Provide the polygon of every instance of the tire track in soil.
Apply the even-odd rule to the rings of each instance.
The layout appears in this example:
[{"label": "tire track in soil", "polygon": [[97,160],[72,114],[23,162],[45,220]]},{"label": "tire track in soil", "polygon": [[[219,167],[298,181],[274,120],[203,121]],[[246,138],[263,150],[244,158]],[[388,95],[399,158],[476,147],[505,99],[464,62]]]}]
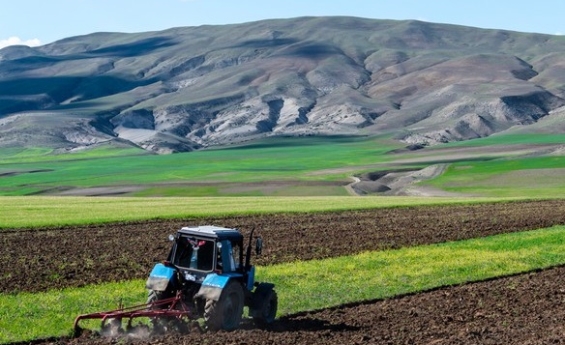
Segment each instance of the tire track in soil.
[{"label": "tire track in soil", "polygon": [[[160,337],[134,341],[140,344],[313,344],[532,344],[565,343],[565,289],[563,282],[565,266],[552,269],[482,282],[444,288],[422,293],[286,316],[280,319],[268,330],[260,330],[244,324],[242,329],[233,332],[203,333],[193,332],[187,335],[168,334]],[[346,246],[372,247],[376,249],[392,248],[476,237],[511,231],[519,231],[565,223],[565,201],[540,201],[484,205],[385,209],[312,215],[235,217],[209,220],[230,222],[217,224],[229,226],[256,225],[261,232],[270,251],[262,260],[262,264],[270,264],[291,259],[308,259],[341,255],[351,253]],[[110,234],[122,239],[122,231],[139,242],[131,246],[139,251],[149,234],[158,239],[182,225],[190,225],[185,221],[173,221],[56,229],[29,232],[27,239],[60,241],[69,253],[74,234],[81,234],[88,244],[100,242],[105,249],[121,243],[115,239],[103,240]],[[64,338],[29,342],[25,344],[106,344],[123,341],[84,337],[75,339]],[[301,252],[307,248],[316,249],[315,243],[332,250]],[[164,245],[157,251],[168,250],[168,242],[161,241]],[[45,262],[57,259],[55,255],[46,257]],[[26,231],[15,231],[21,236]],[[4,245],[11,242],[3,240]]]}]

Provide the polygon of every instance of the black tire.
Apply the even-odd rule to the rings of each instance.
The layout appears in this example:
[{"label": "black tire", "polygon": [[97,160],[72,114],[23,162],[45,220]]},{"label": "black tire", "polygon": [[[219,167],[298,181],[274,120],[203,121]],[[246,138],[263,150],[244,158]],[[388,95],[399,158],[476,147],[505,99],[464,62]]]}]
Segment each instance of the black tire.
[{"label": "black tire", "polygon": [[153,290],[149,290],[148,293],[147,304],[149,304],[158,301],[160,298],[161,300],[162,292],[155,291]]},{"label": "black tire", "polygon": [[266,327],[274,322],[277,313],[278,305],[278,297],[275,290],[269,290],[262,298],[260,302],[259,313],[254,316],[253,319],[256,325],[262,328]]},{"label": "black tire", "polygon": [[237,329],[240,325],[243,313],[244,301],[244,293],[241,284],[235,281],[232,281],[224,288],[218,301],[208,299],[205,306],[204,317],[207,328],[214,331],[220,330],[231,331]]},{"label": "black tire", "polygon": [[[149,290],[148,293],[148,297],[146,303],[149,304],[173,297],[176,292],[168,291],[161,291]],[[166,309],[171,305],[169,304],[162,304],[154,307],[156,308],[154,309]]]}]

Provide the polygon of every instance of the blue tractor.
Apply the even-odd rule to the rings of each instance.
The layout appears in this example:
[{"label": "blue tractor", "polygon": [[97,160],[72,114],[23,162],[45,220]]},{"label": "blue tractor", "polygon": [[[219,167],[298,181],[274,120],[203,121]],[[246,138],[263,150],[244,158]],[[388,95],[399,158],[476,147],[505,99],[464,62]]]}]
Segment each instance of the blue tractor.
[{"label": "blue tractor", "polygon": [[[173,244],[166,261],[155,265],[146,283],[149,294],[147,303],[151,305],[180,295],[184,305],[188,307],[192,318],[203,318],[208,329],[230,331],[239,327],[245,306],[249,307],[249,315],[260,326],[265,326],[273,322],[276,315],[278,302],[273,283],[255,283],[255,267],[250,264],[253,232],[251,232],[247,249],[244,256],[244,236],[236,229],[213,226],[200,226],[198,227],[184,227],[169,237]],[[262,240],[259,236],[255,242],[256,255],[261,254]],[[166,304],[158,307],[170,307]]]},{"label": "blue tractor", "polygon": [[[187,325],[190,320],[203,319],[205,327],[209,330],[221,330],[230,331],[238,328],[242,320],[245,306],[248,306],[249,315],[259,327],[269,326],[275,319],[278,303],[277,294],[272,283],[255,282],[255,268],[250,262],[253,243],[253,230],[249,237],[249,242],[244,254],[244,237],[237,229],[206,225],[195,227],[183,227],[174,235],[168,236],[172,243],[172,247],[166,261],[155,264],[145,285],[149,291],[146,304],[104,312],[81,315],[75,319],[75,335],[82,332],[78,321],[85,319],[102,319],[101,333],[116,335],[126,333],[133,329],[132,320],[143,317],[151,320],[154,328],[165,331],[174,326],[182,331],[188,330]],[[254,244],[256,255],[260,255],[262,248],[262,238],[257,236]],[[128,320],[126,330],[121,327],[123,319]]]}]

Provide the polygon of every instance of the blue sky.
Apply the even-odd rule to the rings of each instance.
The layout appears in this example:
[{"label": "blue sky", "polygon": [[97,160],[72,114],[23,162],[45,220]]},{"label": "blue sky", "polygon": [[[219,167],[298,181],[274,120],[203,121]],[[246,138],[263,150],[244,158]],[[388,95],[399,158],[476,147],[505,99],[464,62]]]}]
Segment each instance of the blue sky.
[{"label": "blue sky", "polygon": [[303,16],[345,15],[379,19],[414,19],[440,23],[447,23],[478,27],[551,34],[565,34],[565,0],[537,0],[532,2],[521,0],[281,0],[75,0],[2,0],[0,7],[0,47],[12,44],[40,45],[49,43],[62,38],[102,31],[123,32],[155,31],[180,26],[196,26],[206,24],[219,24],[238,23],[273,18],[287,18]]}]

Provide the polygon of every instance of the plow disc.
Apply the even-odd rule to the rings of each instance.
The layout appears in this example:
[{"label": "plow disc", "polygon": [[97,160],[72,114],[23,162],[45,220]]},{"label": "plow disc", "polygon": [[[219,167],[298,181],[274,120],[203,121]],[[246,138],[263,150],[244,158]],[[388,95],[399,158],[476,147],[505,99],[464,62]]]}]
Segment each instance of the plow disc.
[{"label": "plow disc", "polygon": [[[74,336],[77,337],[81,335],[84,330],[79,324],[81,320],[101,319],[100,333],[101,335],[113,337],[124,335],[140,336],[141,337],[154,333],[165,332],[171,328],[175,328],[182,332],[188,331],[188,322],[195,319],[188,307],[183,301],[180,293],[173,297],[152,302],[129,307],[120,307],[114,310],[80,315],[76,317],[74,324]],[[133,319],[146,318],[150,319],[152,323],[152,328],[147,325],[132,325]],[[122,324],[126,323],[125,330]]]}]

